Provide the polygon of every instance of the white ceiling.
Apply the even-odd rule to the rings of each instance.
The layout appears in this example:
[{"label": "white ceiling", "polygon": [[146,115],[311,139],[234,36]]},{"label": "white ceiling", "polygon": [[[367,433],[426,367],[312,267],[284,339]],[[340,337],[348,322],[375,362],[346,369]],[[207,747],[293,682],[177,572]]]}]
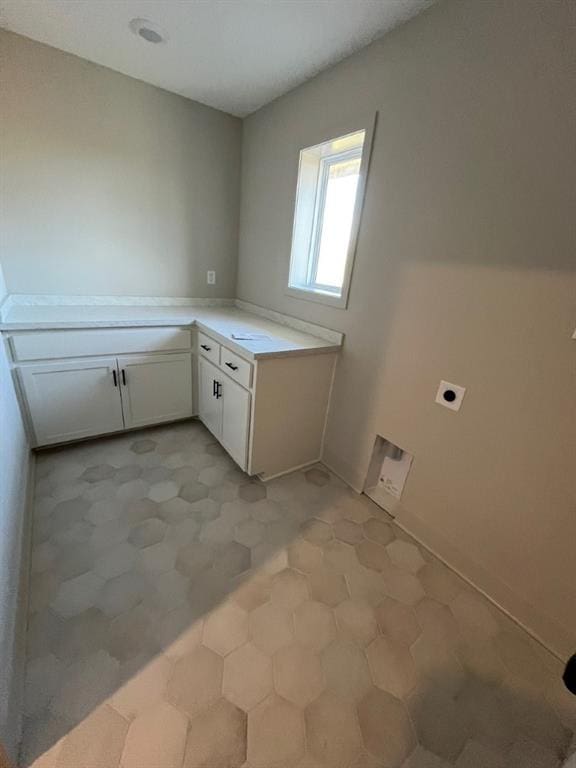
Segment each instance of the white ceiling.
[{"label": "white ceiling", "polygon": [[[236,115],[245,116],[319,72],[359,49],[431,4],[432,0],[0,0],[0,26],[147,82]],[[168,41],[153,46],[130,32],[129,21],[135,17],[143,17],[158,25],[167,33]]]}]

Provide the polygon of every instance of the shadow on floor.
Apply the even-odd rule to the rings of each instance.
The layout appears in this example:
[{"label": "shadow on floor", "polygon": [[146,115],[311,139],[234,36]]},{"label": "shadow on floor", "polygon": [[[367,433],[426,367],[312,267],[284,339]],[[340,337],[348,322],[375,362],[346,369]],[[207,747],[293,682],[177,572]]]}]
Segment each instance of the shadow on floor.
[{"label": "shadow on floor", "polygon": [[242,474],[203,426],[194,421],[110,437],[38,454],[22,768],[241,768],[320,766],[350,768],[390,766],[434,766],[532,768],[556,766],[567,750],[576,713],[559,680],[560,664],[453,573],[399,530],[379,508],[319,466],[263,484]]}]

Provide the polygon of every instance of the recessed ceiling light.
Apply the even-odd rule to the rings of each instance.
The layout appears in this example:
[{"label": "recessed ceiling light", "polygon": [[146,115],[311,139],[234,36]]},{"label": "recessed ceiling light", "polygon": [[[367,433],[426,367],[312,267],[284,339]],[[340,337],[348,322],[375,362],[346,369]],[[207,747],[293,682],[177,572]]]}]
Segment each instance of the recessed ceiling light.
[{"label": "recessed ceiling light", "polygon": [[129,25],[132,32],[147,42],[155,44],[158,44],[166,41],[167,36],[163,30],[156,24],[144,18],[136,18],[131,21]]}]

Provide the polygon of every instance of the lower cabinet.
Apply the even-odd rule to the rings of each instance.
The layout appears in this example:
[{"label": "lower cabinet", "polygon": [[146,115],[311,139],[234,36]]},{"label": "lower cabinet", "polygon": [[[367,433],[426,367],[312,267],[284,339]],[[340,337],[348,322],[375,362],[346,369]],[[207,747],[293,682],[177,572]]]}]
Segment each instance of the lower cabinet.
[{"label": "lower cabinet", "polygon": [[190,353],[177,355],[163,355],[127,356],[118,358],[119,376],[125,427],[130,428],[186,418],[192,415],[192,378]]},{"label": "lower cabinet", "polygon": [[21,382],[25,393],[38,445],[44,445],[78,439],[102,433],[120,430],[124,427],[116,358],[99,358],[86,361],[72,361],[25,366],[20,369]]},{"label": "lower cabinet", "polygon": [[192,415],[191,354],[157,355],[152,354],[141,356],[126,356],[21,366],[20,376],[38,446],[68,441],[129,428],[186,418]]},{"label": "lower cabinet", "polygon": [[250,393],[223,373],[220,369],[201,356],[199,362],[199,416],[207,427],[222,444],[241,468],[246,470],[247,466],[250,414]]}]

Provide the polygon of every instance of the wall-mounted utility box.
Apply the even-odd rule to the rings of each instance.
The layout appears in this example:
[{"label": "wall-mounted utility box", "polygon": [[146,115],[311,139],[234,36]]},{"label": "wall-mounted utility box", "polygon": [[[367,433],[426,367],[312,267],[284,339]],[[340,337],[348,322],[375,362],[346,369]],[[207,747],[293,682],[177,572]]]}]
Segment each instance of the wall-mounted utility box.
[{"label": "wall-mounted utility box", "polygon": [[389,513],[393,515],[399,503],[413,459],[413,456],[388,440],[378,435],[376,438],[370,466],[367,474],[364,493]]}]

